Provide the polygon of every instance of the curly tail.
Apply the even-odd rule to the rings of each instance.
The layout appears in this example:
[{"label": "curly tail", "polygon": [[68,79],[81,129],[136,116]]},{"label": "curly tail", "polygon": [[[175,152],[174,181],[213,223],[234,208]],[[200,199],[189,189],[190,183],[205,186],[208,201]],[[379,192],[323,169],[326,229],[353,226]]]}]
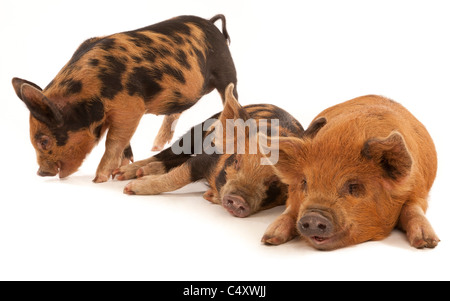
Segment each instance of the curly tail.
[{"label": "curly tail", "polygon": [[222,22],[222,32],[224,36],[228,43],[229,45],[231,42],[231,40],[226,28],[226,19],[224,15],[223,14],[219,14],[210,19],[210,22],[214,23],[218,20],[220,19]]}]

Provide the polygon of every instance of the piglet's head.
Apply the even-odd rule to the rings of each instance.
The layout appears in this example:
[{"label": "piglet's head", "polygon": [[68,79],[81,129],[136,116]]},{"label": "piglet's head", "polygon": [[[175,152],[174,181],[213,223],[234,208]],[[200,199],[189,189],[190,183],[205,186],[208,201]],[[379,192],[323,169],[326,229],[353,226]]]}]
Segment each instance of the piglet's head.
[{"label": "piglet's head", "polygon": [[386,237],[396,225],[404,200],[400,196],[408,190],[407,181],[410,175],[413,162],[402,135],[395,131],[384,137],[367,138],[356,132],[347,134],[353,139],[344,139],[341,135],[331,132],[313,123],[312,127],[316,126],[316,130],[312,131],[315,137],[293,138],[281,138],[279,143],[280,153],[280,161],[274,166],[281,180],[289,185],[289,204],[298,209],[296,224],[298,232],[316,249],[330,250],[372,240],[378,240]]},{"label": "piglet's head", "polygon": [[43,176],[56,176],[58,173],[60,178],[64,178],[75,172],[79,167],[88,153],[92,150],[104,130],[103,130],[100,121],[104,118],[103,105],[100,101],[95,99],[67,104],[67,100],[62,97],[53,97],[50,99],[45,95],[40,87],[35,84],[28,81],[17,78],[13,78],[12,83],[16,93],[21,100],[25,103],[30,112],[30,136],[32,144],[36,151],[37,159],[39,166],[38,175]]},{"label": "piglet's head", "polygon": [[[259,123],[253,123],[247,111],[240,106],[233,94],[234,85],[230,84],[226,91],[226,100],[224,109],[218,120],[223,129],[215,133],[223,134],[222,142],[216,143],[216,147],[221,147],[224,154],[220,158],[216,168],[212,188],[203,196],[209,200],[222,205],[231,214],[237,217],[246,217],[259,211],[284,204],[287,196],[287,186],[281,182],[271,166],[261,164],[265,156],[259,151],[258,130]],[[239,121],[243,126],[227,127],[227,123]]]}]

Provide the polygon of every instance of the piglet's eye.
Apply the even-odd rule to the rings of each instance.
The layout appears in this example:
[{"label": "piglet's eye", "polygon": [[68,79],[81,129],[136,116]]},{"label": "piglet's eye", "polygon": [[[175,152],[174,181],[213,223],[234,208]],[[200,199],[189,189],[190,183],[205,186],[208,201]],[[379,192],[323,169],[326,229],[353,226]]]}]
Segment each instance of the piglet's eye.
[{"label": "piglet's eye", "polygon": [[50,138],[47,136],[41,136],[38,141],[38,147],[42,150],[48,150],[50,147]]},{"label": "piglet's eye", "polygon": [[360,183],[350,182],[347,187],[348,194],[349,194],[355,197],[360,197],[364,195],[365,191],[364,185]]},{"label": "piglet's eye", "polygon": [[302,179],[301,182],[301,187],[303,191],[306,191],[307,189],[307,184],[308,184],[306,179]]}]

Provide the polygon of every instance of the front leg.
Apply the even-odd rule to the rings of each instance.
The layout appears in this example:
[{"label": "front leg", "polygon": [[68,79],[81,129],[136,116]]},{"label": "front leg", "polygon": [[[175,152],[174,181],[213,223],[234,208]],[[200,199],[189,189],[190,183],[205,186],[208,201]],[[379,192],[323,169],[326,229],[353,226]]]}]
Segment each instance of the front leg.
[{"label": "front leg", "polygon": [[400,214],[399,223],[399,227],[405,231],[408,239],[411,245],[416,248],[433,248],[437,246],[440,241],[429,222],[425,216],[424,212],[420,206],[415,204],[410,204],[406,203],[403,207]]},{"label": "front leg", "polygon": [[[105,152],[97,169],[96,176],[93,182],[98,183],[106,182],[109,178],[114,170],[120,166],[123,163],[122,158],[136,129],[143,114],[138,114],[131,118],[127,118],[127,123],[119,122],[111,123],[106,139],[105,148]],[[130,155],[129,151],[127,155]]]},{"label": "front leg", "polygon": [[137,171],[143,167],[153,162],[157,162],[158,160],[154,157],[150,157],[150,158],[138,161],[128,165],[123,165],[113,171],[112,175],[116,178],[121,181],[126,180],[133,179],[137,177]]},{"label": "front leg", "polygon": [[288,206],[286,210],[268,227],[263,236],[261,242],[272,245],[279,245],[284,243],[298,236],[298,232],[296,226],[296,222],[298,211],[294,209],[294,206]]},{"label": "front leg", "polygon": [[169,172],[161,175],[155,175],[145,176],[138,179],[134,180],[127,184],[124,190],[124,194],[137,195],[154,195],[179,189],[192,182],[191,174],[191,170],[188,164],[184,164],[180,166],[173,169]]},{"label": "front leg", "polygon": [[172,169],[177,167],[188,161],[191,157],[190,155],[182,154],[177,155],[173,153],[172,148],[167,148],[158,154],[147,159],[141,160],[134,163],[130,165],[122,166],[113,171],[113,177],[115,177],[119,180],[127,180],[148,175],[153,175],[166,173]]}]

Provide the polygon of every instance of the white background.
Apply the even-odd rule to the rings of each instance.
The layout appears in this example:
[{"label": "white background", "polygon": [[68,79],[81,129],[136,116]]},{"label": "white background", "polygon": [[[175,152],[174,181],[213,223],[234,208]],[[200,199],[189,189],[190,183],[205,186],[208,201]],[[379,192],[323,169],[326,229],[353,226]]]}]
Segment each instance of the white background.
[{"label": "white background", "polygon": [[[448,105],[450,98],[450,8],[445,1],[249,1],[245,0],[209,1],[131,1],[39,1],[1,0],[0,6],[0,118],[2,171],[0,175],[0,280],[371,280],[401,280],[450,279],[450,240],[448,188],[450,163]],[[77,173],[65,180],[38,177],[34,150],[29,141],[28,111],[12,90],[11,78],[15,76],[25,78],[45,87],[85,39],[146,26],[178,15],[189,14],[210,18],[218,13],[226,14],[231,41],[231,51],[238,71],[240,102],[244,104],[259,103],[274,103],[288,110],[306,127],[319,112],[332,105],[364,94],[381,94],[400,102],[425,124],[435,141],[439,157],[439,170],[430,198],[428,217],[442,241],[435,250],[417,250],[410,247],[403,233],[395,231],[387,239],[329,252],[316,251],[298,239],[277,247],[261,245],[260,239],[269,223],[284,210],[280,207],[243,219],[233,217],[222,208],[202,199],[203,184],[194,184],[176,192],[158,196],[128,196],[121,193],[126,182],[111,181],[104,184],[91,183],[104,149],[103,141],[94,150]],[[212,92],[181,117],[175,136],[179,137],[189,128],[222,109],[218,92]],[[136,159],[150,157],[152,143],[163,118],[146,115],[131,143]]]}]

